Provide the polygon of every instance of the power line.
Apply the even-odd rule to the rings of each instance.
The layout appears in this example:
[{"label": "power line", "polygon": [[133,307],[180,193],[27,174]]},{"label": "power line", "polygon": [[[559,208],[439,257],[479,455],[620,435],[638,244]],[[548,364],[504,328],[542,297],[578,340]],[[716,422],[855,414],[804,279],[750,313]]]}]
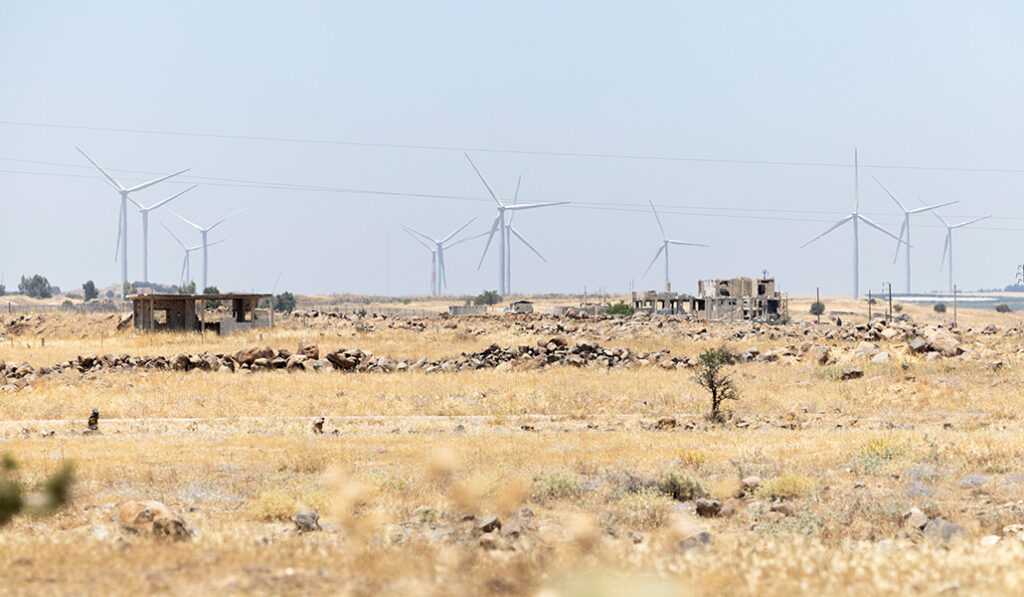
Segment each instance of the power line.
[{"label": "power line", "polygon": [[[180,178],[184,182],[201,182],[210,186],[350,194],[361,194],[407,198],[442,199],[490,203],[492,198],[482,197],[345,188],[242,180],[194,176]],[[805,210],[785,210],[765,208],[744,208],[708,206],[657,205],[658,208],[671,215],[749,220],[829,224],[834,222],[830,219],[773,215],[755,215],[751,212],[767,212],[828,216],[843,215],[846,212],[836,212]],[[609,202],[575,202],[560,207],[569,209],[634,213],[648,213],[648,207],[641,204]],[[0,174],[17,174],[105,180],[97,175],[0,169]],[[1024,232],[1024,229],[976,226],[975,230]],[[901,214],[889,213],[868,213],[877,217],[896,217]],[[938,225],[920,224],[926,228],[945,228]],[[1000,217],[997,219],[1024,219],[1024,218]],[[159,174],[154,172],[142,172],[148,174]],[[703,213],[711,210],[718,213]]]},{"label": "power line", "polygon": [[[610,159],[621,160],[681,162],[719,164],[804,167],[853,168],[853,164],[841,162],[749,159],[735,159],[642,154],[558,151],[447,145],[390,143],[292,137],[211,133],[149,129],[143,129],[0,120],[1,125],[130,134],[251,141],[327,145],[389,149],[489,153],[557,157]],[[1024,174],[1024,169],[1012,168],[988,168],[915,165],[874,164],[866,163],[859,166],[863,168],[928,171],[999,173]]]}]

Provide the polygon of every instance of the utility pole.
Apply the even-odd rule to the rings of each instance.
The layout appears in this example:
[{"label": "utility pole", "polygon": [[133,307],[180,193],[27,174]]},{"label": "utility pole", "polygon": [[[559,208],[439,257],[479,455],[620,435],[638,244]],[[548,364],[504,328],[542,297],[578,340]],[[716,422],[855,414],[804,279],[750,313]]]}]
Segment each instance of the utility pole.
[{"label": "utility pole", "polygon": [[[820,304],[820,287],[816,287],[816,303]],[[816,316],[816,324],[820,324],[820,314]]]},{"label": "utility pole", "polygon": [[869,288],[868,295],[868,324],[870,325],[872,317],[872,311],[871,307],[872,303],[872,294],[870,289]]},{"label": "utility pole", "polygon": [[954,284],[953,289],[954,308],[953,315],[954,319],[953,320],[953,328],[957,328],[957,286],[958,285]]},{"label": "utility pole", "polygon": [[887,321],[892,322],[892,285],[890,282],[888,285],[888,316]]}]

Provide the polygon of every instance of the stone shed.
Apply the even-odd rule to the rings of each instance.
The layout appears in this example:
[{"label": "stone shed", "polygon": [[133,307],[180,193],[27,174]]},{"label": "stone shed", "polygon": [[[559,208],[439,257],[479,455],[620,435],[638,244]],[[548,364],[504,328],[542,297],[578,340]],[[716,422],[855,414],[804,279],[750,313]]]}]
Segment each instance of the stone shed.
[{"label": "stone shed", "polygon": [[[270,294],[230,294],[148,294],[132,296],[134,328],[141,331],[202,331],[209,330],[224,334],[254,328],[266,328],[273,327],[273,310],[268,309],[266,314],[261,317],[258,313],[257,307],[260,299],[271,297]],[[207,309],[201,309],[198,305],[205,305],[205,301],[217,301],[229,307],[230,317],[224,317],[220,310],[209,314]]]}]

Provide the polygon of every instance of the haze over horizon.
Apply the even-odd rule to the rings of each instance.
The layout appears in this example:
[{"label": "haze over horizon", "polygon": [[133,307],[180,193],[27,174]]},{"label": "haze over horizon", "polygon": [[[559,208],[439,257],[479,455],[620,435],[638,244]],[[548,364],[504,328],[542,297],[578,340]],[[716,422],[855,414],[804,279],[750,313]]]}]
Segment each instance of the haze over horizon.
[{"label": "haze over horizon", "polygon": [[[191,245],[200,238],[170,211],[205,225],[247,206],[249,210],[211,232],[210,278],[221,290],[270,291],[280,272],[277,292],[424,295],[430,286],[430,253],[402,230],[402,224],[441,238],[475,216],[467,235],[487,232],[496,207],[462,153],[468,151],[503,200],[510,201],[521,174],[520,202],[572,201],[571,205],[516,214],[515,227],[548,259],[546,264],[513,240],[512,292],[621,292],[663,288],[660,261],[643,277],[661,239],[647,201],[657,204],[668,237],[712,246],[672,248],[672,289],[694,293],[697,279],[772,273],[783,292],[849,294],[852,233],[846,227],[802,249],[798,248],[854,209],[853,152],[859,149],[861,210],[896,235],[902,218],[873,175],[909,206],[959,200],[939,213],[951,223],[994,213],[994,218],[954,232],[956,283],[964,290],[1012,284],[1020,259],[1012,251],[1024,230],[1024,171],[1021,46],[1024,6],[987,2],[982,10],[949,2],[826,4],[813,2],[705,4],[577,2],[308,3],[288,5],[189,2],[160,5],[125,2],[4,3],[0,8],[0,192],[0,270],[10,291],[22,275],[42,274],[67,291],[92,278],[100,287],[120,282],[120,266],[113,261],[119,198],[74,147],[80,147],[125,183],[191,167],[189,173],[138,193],[146,206],[198,182],[199,186],[150,216],[150,279],[177,284],[182,252],[160,223]],[[493,242],[481,269],[482,238],[446,251],[449,293],[468,294],[498,287],[498,250]],[[860,291],[904,290],[904,260],[893,263],[895,241],[861,226]],[[938,268],[945,230],[933,216],[922,213],[913,220],[914,292],[946,289],[946,273]],[[142,279],[140,215],[129,205],[129,279]],[[192,255],[193,278],[200,279],[201,254]]]}]

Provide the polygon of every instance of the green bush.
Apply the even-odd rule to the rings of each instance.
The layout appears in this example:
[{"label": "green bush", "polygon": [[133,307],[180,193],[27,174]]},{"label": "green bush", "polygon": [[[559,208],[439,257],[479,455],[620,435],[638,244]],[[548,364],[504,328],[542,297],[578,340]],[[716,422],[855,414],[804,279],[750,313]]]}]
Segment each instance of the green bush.
[{"label": "green bush", "polygon": [[36,274],[29,278],[22,276],[18,288],[22,294],[35,298],[51,298],[53,295],[52,288],[46,277]]},{"label": "green bush", "polygon": [[[217,300],[205,300],[205,309],[214,309],[220,306],[221,301]],[[215,286],[208,286],[203,289],[203,294],[220,294],[219,289]]]},{"label": "green bush", "polygon": [[933,309],[936,313],[944,313],[948,310],[945,304],[941,302],[939,302],[934,304]]},{"label": "green bush", "polygon": [[292,293],[288,292],[283,292],[275,297],[274,310],[281,312],[292,312],[296,306],[296,300]]},{"label": "green bush", "polygon": [[699,482],[684,473],[676,471],[668,471],[663,476],[660,485],[661,491],[679,501],[688,501],[706,495],[706,493]]},{"label": "green bush", "polygon": [[93,281],[89,280],[82,284],[84,300],[86,302],[98,298],[99,293]]},{"label": "green bush", "polygon": [[0,465],[0,528],[8,523],[17,515],[23,512],[39,515],[52,513],[67,503],[73,478],[73,465],[69,462],[64,462],[59,469],[44,481],[40,495],[36,499],[34,495],[26,499],[24,486],[16,474],[17,464],[9,454],[5,454]]},{"label": "green bush", "polygon": [[811,304],[810,309],[810,313],[816,316],[820,316],[825,313],[826,309],[825,304],[819,301],[816,301]]},{"label": "green bush", "polygon": [[898,313],[900,313],[903,309],[903,305],[900,303],[894,303],[893,306],[893,310]]},{"label": "green bush", "polygon": [[1003,313],[1008,313],[1014,310],[1006,304],[998,304],[994,306],[996,312]]},{"label": "green bush", "polygon": [[532,484],[532,498],[542,501],[553,499],[575,498],[580,495],[581,489],[576,476],[568,471],[559,470],[543,472],[534,477]]},{"label": "green bush", "polygon": [[473,299],[474,305],[494,305],[502,301],[502,296],[493,290],[489,291],[485,291]]},{"label": "green bush", "polygon": [[608,306],[605,313],[611,315],[617,315],[632,316],[634,313],[634,308],[623,301],[618,301],[620,302]]}]

